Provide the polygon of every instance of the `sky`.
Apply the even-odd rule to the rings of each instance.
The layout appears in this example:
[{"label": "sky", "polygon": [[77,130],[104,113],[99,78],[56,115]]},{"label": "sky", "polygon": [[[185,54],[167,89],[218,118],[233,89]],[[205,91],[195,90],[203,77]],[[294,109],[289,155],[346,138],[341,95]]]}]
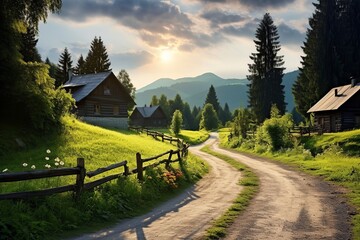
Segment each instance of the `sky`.
[{"label": "sky", "polygon": [[138,89],[160,78],[171,78],[192,77],[200,75],[206,72],[212,72],[223,78],[245,78],[248,73],[248,64],[252,62],[249,57],[255,50],[255,32],[265,13],[270,13],[278,30],[281,48],[279,54],[284,56],[286,72],[297,70],[303,54],[302,49],[309,18],[313,14],[314,8],[312,4],[313,0],[169,0],[165,1],[153,0],[63,0],[60,13],[50,14],[45,23],[41,23],[39,27],[39,39],[37,47],[44,60],[47,56],[52,62],[57,64],[61,53],[66,46],[71,54],[74,67],[80,55],[86,56],[89,50],[91,41],[96,37],[101,37],[106,47],[114,74],[117,75],[120,70],[124,69],[129,73],[132,83]]}]

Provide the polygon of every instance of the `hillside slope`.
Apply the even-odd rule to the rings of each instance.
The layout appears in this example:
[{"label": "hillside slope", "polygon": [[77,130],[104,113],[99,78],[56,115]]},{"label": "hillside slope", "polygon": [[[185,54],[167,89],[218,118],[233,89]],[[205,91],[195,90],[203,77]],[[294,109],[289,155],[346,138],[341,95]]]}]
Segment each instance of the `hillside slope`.
[{"label": "hillside slope", "polygon": [[[151,101],[152,96],[156,95],[159,98],[163,93],[169,99],[173,99],[179,93],[183,100],[189,103],[191,107],[196,106],[203,106],[206,96],[211,85],[214,86],[220,103],[223,107],[225,103],[228,103],[231,111],[239,107],[247,107],[247,93],[248,89],[247,85],[248,83],[247,79],[223,79],[212,73],[206,73],[196,77],[181,78],[176,80],[168,79],[160,79],[143,88],[139,89],[136,93],[136,100],[137,106],[149,105]],[[283,81],[285,93],[285,100],[287,103],[287,111],[291,111],[294,106],[294,101],[291,89],[298,75],[298,71],[293,71],[284,75]]]}]

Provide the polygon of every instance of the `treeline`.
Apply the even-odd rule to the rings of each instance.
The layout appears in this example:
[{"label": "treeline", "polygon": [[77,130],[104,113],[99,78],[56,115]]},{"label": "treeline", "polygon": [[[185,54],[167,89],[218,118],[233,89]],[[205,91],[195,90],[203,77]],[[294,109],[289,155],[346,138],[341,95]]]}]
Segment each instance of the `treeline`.
[{"label": "treeline", "polygon": [[[168,120],[169,125],[177,109],[181,114],[182,129],[195,130],[204,129],[209,130],[216,129],[222,125],[224,126],[228,121],[232,119],[232,115],[230,111],[229,107],[226,102],[223,109],[220,105],[216,93],[215,88],[211,85],[203,106],[204,107],[195,106],[191,109],[189,104],[186,102],[184,102],[179,94],[176,95],[174,99],[169,99],[163,94],[159,97],[154,95],[151,100],[150,105],[155,106],[160,105]],[[179,118],[178,114],[175,118]]]}]

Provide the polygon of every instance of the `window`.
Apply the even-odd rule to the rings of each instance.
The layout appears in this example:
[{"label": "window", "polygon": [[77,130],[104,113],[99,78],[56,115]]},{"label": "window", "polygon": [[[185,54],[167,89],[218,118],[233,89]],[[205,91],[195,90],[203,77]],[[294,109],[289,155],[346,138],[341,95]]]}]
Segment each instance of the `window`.
[{"label": "window", "polygon": [[96,115],[100,115],[101,112],[100,109],[101,111],[100,106],[99,104],[94,104],[94,114]]},{"label": "window", "polygon": [[106,86],[104,86],[104,95],[111,95],[110,89]]}]

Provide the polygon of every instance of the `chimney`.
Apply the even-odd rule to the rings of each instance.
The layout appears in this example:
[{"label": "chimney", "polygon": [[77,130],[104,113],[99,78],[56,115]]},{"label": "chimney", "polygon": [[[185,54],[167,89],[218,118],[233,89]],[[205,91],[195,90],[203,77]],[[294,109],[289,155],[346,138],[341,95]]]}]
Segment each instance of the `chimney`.
[{"label": "chimney", "polygon": [[351,80],[351,87],[354,87],[357,83],[357,82],[356,78],[352,77],[350,78]]},{"label": "chimney", "polygon": [[338,89],[335,89],[335,97],[338,97],[339,96],[338,91]]}]

